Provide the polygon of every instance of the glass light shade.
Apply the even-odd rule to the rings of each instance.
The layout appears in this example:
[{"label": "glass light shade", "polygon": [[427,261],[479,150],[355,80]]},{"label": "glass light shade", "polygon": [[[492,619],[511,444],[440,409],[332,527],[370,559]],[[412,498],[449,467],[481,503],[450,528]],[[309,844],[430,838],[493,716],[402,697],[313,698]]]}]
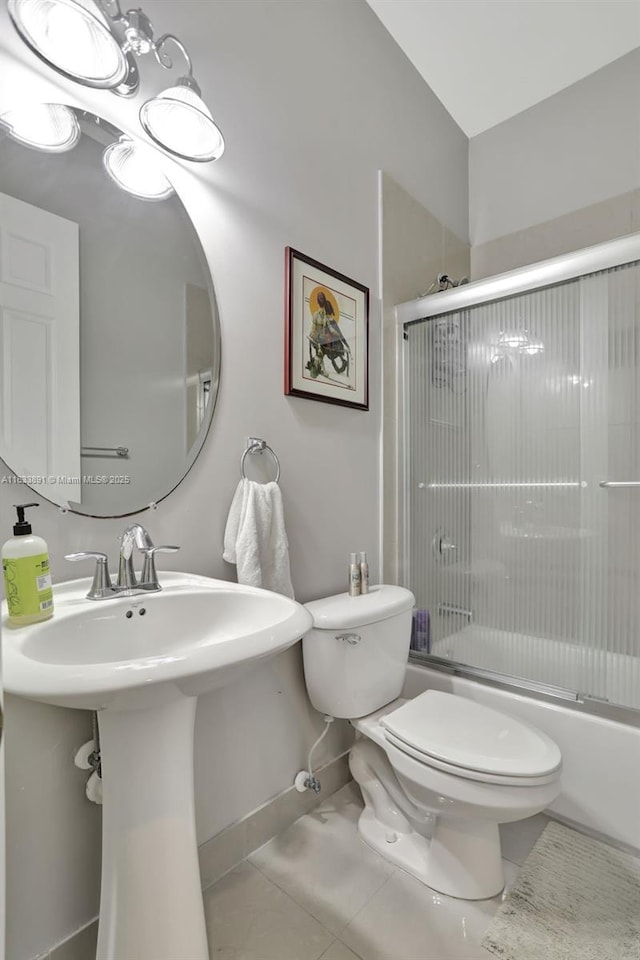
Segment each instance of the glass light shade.
[{"label": "glass light shade", "polygon": [[224,151],[224,140],[205,103],[195,90],[188,85],[181,83],[164,91],[142,105],[140,112],[140,120],[143,127],[150,137],[160,146],[171,153],[183,159],[206,162],[218,159]]},{"label": "glass light shade", "polygon": [[62,104],[34,104],[4,114],[0,119],[0,123],[5,126],[10,137],[27,147],[45,152],[60,153],[70,150],[76,145],[81,135],[81,129],[74,111]]},{"label": "glass light shade", "polygon": [[153,149],[124,135],[120,139],[107,147],[103,155],[103,164],[110,177],[120,188],[142,200],[157,201],[166,199],[174,193],[173,187],[158,165]]},{"label": "glass light shade", "polygon": [[528,342],[519,347],[519,352],[529,355],[535,355],[544,352],[544,345],[541,341],[533,340],[529,340]]},{"label": "glass light shade", "polygon": [[122,83],[127,76],[128,68],[125,56],[117,40],[100,19],[75,0],[9,0],[8,9],[14,25],[22,38],[37,55],[60,73],[73,80],[94,88],[113,88]]},{"label": "glass light shade", "polygon": [[529,340],[528,336],[526,332],[502,332],[499,337],[498,346],[513,349],[521,349],[528,344]]}]

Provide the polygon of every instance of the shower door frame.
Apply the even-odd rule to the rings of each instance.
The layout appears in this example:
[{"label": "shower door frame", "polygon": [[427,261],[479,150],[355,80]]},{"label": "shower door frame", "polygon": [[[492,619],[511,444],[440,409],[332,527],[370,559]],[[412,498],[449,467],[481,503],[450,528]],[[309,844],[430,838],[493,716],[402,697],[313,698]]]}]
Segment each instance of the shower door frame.
[{"label": "shower door frame", "polygon": [[[409,531],[408,460],[405,454],[408,448],[406,356],[407,328],[414,324],[489,302],[505,299],[529,291],[535,291],[581,278],[597,272],[640,261],[640,231],[628,235],[458,287],[395,306],[395,316],[398,332],[398,373],[402,387],[399,393],[398,479],[399,555],[399,568],[402,580],[406,582],[409,568]],[[413,663],[545,701],[561,702],[563,706],[640,728],[640,709],[611,703],[586,693],[513,676],[411,651],[408,659]]]}]

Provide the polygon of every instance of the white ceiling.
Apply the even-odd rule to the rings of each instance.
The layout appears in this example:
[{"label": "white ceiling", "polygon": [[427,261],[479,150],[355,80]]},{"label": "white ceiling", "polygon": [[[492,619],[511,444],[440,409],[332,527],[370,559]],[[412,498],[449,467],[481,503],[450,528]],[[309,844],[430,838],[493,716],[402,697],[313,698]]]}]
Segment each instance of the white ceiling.
[{"label": "white ceiling", "polygon": [[640,45],[640,0],[368,0],[371,7],[467,136],[472,137],[522,111],[588,75]]}]

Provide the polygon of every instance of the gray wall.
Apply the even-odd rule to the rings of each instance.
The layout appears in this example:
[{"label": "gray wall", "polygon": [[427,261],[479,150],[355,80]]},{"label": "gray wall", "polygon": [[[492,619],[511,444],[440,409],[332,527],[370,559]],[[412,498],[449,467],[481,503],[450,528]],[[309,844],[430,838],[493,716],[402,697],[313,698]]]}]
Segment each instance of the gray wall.
[{"label": "gray wall", "polygon": [[[639,48],[566,89],[470,140],[469,155],[470,238],[473,247],[632,191],[640,185],[640,50]],[[540,68],[544,70],[544,54],[542,50]]]},{"label": "gray wall", "polygon": [[[378,460],[380,421],[380,307],[377,297],[377,170],[383,168],[458,237],[467,235],[467,140],[362,0],[181,1],[178,5],[152,0],[144,5],[160,32],[176,31],[189,47],[203,92],[227,139],[227,154],[213,166],[171,165],[171,175],[198,229],[213,275],[221,317],[223,349],[221,389],[211,433],[199,460],[180,488],[153,513],[141,516],[157,542],[180,543],[181,553],[164,557],[162,565],[229,579],[235,572],[221,560],[222,527],[238,476],[238,463],[247,435],[265,436],[279,454],[296,595],[301,601],[344,589],[344,564],[350,550],[369,550],[374,578],[378,575]],[[65,936],[96,911],[99,813],[82,800],[82,779],[70,764],[74,749],[89,735],[87,715],[7,699],[9,920],[7,957],[28,960]],[[196,736],[196,800],[199,839],[203,841],[290,785],[323,721],[307,704],[298,646],[231,687],[200,700]],[[371,287],[371,410],[367,413],[282,396],[283,249],[287,243]],[[0,35],[5,46],[1,109],[11,108],[13,91],[84,105],[124,128],[133,128],[139,102],[129,103],[58,80],[34,80],[38,64],[15,38],[3,4]],[[108,549],[113,559],[122,522],[63,516],[49,505],[40,507],[35,529],[48,540],[56,580],[75,575],[63,562],[63,554],[78,549]],[[345,726],[333,731],[320,762],[341,751],[349,741]],[[0,487],[0,529],[9,531],[12,496]],[[34,781],[33,757],[43,761],[44,776]],[[157,71],[154,90],[168,83]]]}]

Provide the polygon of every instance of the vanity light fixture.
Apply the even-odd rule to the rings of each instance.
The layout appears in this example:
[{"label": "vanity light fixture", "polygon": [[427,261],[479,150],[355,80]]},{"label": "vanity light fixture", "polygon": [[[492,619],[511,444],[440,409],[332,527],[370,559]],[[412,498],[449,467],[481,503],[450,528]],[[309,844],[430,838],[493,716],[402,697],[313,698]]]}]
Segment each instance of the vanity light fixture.
[{"label": "vanity light fixture", "polygon": [[109,90],[121,96],[131,97],[137,93],[141,81],[136,60],[152,52],[159,66],[170,71],[174,65],[167,48],[176,47],[186,62],[187,71],[172,86],[146,101],[140,109],[140,123],[153,141],[168,152],[183,159],[199,162],[217,160],[224,152],[224,139],[201,95],[201,91],[193,76],[192,63],[184,44],[173,34],[164,34],[155,40],[153,24],[141,9],[121,12],[119,0],[7,0],[10,17],[21,38],[37,56],[66,77],[90,87]]},{"label": "vanity light fixture", "polygon": [[508,332],[501,331],[498,340],[495,344],[490,356],[490,364],[496,364],[506,358],[521,355],[533,356],[544,352],[545,346],[542,341],[532,338],[526,328],[521,330]]},{"label": "vanity light fixture", "polygon": [[104,120],[62,104],[40,103],[30,105],[11,111],[0,116],[0,130],[22,145],[45,153],[62,153],[75,147],[83,133],[103,144],[107,142],[102,158],[104,168],[111,179],[118,187],[139,199],[147,201],[162,201],[174,195],[175,190],[159,165],[156,148],[124,134]]},{"label": "vanity light fixture", "polygon": [[540,341],[531,339],[519,348],[519,352],[531,356],[544,352],[544,344]]},{"label": "vanity light fixture", "polygon": [[81,136],[81,129],[75,112],[64,104],[34,104],[6,113],[0,117],[0,128],[4,128],[10,137],[27,147],[45,152],[60,153],[73,149]]},{"label": "vanity light fixture", "polygon": [[111,88],[123,82],[128,74],[128,65],[125,53],[105,22],[94,14],[90,9],[72,0],[9,0],[8,8],[11,19],[22,39],[36,55],[66,77],[94,88]]},{"label": "vanity light fixture", "polygon": [[520,352],[526,345],[529,341],[528,333],[523,330],[522,331],[506,332],[501,332],[498,341],[498,347],[500,347]]},{"label": "vanity light fixture", "polygon": [[205,162],[218,159],[224,151],[224,140],[209,111],[200,95],[200,89],[190,74],[179,79],[176,85],[162,92],[152,99],[144,103],[140,111],[140,121],[148,135],[160,146],[171,153],[185,159]]},{"label": "vanity light fixture", "polygon": [[103,155],[103,163],[106,171],[119,187],[141,199],[153,201],[165,200],[174,193],[172,185],[157,165],[152,148],[123,134],[120,139],[107,147]]}]

